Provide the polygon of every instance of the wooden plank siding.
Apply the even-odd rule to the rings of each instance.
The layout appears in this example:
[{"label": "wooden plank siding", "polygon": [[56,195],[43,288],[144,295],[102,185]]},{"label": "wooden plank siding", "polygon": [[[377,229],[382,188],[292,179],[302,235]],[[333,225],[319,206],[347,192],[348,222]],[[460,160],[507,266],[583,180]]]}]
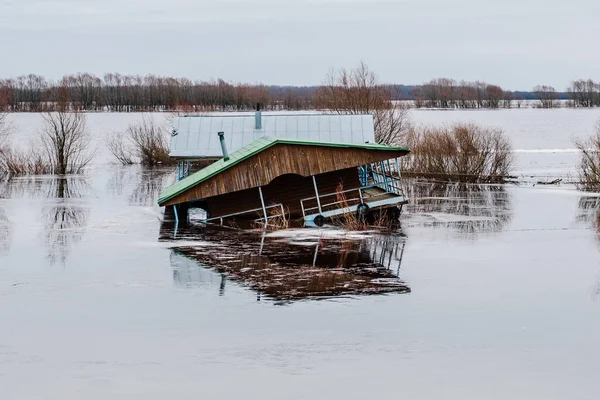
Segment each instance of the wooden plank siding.
[{"label": "wooden plank siding", "polygon": [[345,169],[405,155],[407,151],[397,150],[388,151],[354,148],[341,148],[321,146],[307,146],[287,144],[277,144],[243,161],[174,197],[162,205],[166,206],[190,202],[267,185],[277,177],[288,174],[295,174],[307,177]]},{"label": "wooden plank siding", "polygon": [[[305,177],[293,174],[286,174],[275,179],[266,186],[262,187],[265,205],[283,204],[285,210],[293,217],[302,217],[300,199],[315,197],[315,192],[312,177]],[[237,192],[208,198],[206,204],[209,218],[217,217],[262,207],[259,194],[258,187]],[[334,193],[341,182],[345,190],[361,187],[356,166],[346,169],[327,173],[316,176],[317,186],[320,194]],[[260,211],[247,217],[262,217],[263,213]],[[316,205],[316,200],[309,204],[310,208]],[[330,197],[327,201],[333,202],[336,197]]]}]

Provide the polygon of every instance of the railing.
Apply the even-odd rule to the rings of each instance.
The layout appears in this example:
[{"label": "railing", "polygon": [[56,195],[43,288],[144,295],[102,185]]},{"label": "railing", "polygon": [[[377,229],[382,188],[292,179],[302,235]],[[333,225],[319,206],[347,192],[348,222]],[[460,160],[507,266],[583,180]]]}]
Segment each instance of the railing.
[{"label": "railing", "polygon": [[[390,193],[402,195],[402,191],[399,184],[400,179],[385,176],[385,182],[379,182],[374,178],[370,180],[373,184],[366,186],[362,186],[359,188],[329,193],[300,200],[303,216],[319,213],[326,211],[331,211],[332,208],[343,208],[344,205],[348,206],[352,206],[364,203],[366,198],[370,200],[374,198],[383,196]],[[367,189],[379,188],[385,190],[385,192],[373,195],[365,192]],[[317,201],[317,206],[311,207],[306,206],[306,202]],[[352,198],[345,197],[349,193],[356,193]],[[327,199],[335,196],[335,202]],[[323,199],[330,202],[322,203]],[[343,198],[339,199],[337,198],[343,195]]]},{"label": "railing", "polygon": [[259,221],[267,219],[266,220],[268,226],[268,220],[271,218],[280,217],[285,214],[284,205],[280,203],[269,206],[264,207],[266,208],[258,208],[244,211],[211,218],[206,219],[201,221],[204,223],[219,220],[221,225],[223,224],[223,220],[227,218],[231,218],[232,217],[252,213],[263,212],[265,215],[267,210],[275,208],[281,208],[281,214],[268,215],[255,219],[255,221]]},{"label": "railing", "polygon": [[177,164],[177,181],[181,180],[190,175],[191,165],[190,161],[178,161]]},{"label": "railing", "polygon": [[400,181],[400,167],[397,157],[392,164],[389,160],[372,163],[359,167],[359,178],[362,186],[376,186],[387,192],[402,195],[402,188],[396,183]]},{"label": "railing", "polygon": [[372,174],[372,178],[366,182],[373,182],[372,185],[380,188],[384,190],[389,193],[393,193],[398,195],[402,195],[402,189],[400,185],[399,186],[400,179],[394,178],[390,176],[377,172],[373,171]]}]

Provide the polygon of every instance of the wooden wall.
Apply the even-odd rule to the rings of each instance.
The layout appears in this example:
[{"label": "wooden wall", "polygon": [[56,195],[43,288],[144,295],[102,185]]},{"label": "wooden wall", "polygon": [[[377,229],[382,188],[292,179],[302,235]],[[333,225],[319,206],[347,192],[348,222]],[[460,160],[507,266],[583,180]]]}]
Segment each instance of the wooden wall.
[{"label": "wooden wall", "polygon": [[193,201],[262,186],[266,186],[277,177],[287,174],[296,174],[306,177],[349,168],[406,155],[406,151],[388,151],[301,145],[278,144],[255,155],[211,178],[191,188],[163,204],[165,206]]},{"label": "wooden wall", "polygon": [[[265,205],[282,204],[292,217],[298,217],[302,216],[300,200],[305,198],[314,197],[315,193],[312,177],[305,177],[298,175],[287,174],[274,179],[269,185],[262,187]],[[211,218],[262,207],[258,187],[238,192],[206,198],[207,210]],[[352,167],[344,170],[330,172],[316,176],[318,190],[321,195],[335,192],[338,185],[342,183],[345,190],[360,187],[357,167]],[[249,216],[262,217],[263,212],[261,211]],[[334,197],[328,198],[333,202]]]}]

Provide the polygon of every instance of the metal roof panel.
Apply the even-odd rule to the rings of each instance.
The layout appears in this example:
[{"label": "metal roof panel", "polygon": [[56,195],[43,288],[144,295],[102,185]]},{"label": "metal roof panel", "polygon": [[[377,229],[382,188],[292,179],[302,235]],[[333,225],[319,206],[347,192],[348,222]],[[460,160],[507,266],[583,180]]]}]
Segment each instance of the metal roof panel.
[{"label": "metal roof panel", "polygon": [[265,136],[281,139],[303,140],[308,141],[357,143],[375,143],[374,128],[372,115],[305,114],[307,113],[277,114],[262,113],[262,129],[255,129],[255,113],[246,113],[245,114],[225,115],[219,114],[203,116],[185,116],[176,118],[172,127],[176,133],[171,139],[171,145],[170,156],[176,158],[220,158],[222,154],[217,133],[221,131],[225,133],[226,142],[229,152],[233,152],[251,143],[258,138]]}]

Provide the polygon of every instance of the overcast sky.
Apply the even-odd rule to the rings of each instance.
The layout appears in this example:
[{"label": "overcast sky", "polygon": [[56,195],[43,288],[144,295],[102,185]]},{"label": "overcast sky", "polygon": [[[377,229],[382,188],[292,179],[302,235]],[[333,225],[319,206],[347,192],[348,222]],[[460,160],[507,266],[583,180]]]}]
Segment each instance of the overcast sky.
[{"label": "overcast sky", "polygon": [[409,84],[419,83],[437,77],[485,81],[498,84],[508,89],[528,89],[537,84],[551,84],[561,91],[575,78],[600,79],[600,52],[598,48],[600,33],[600,1],[594,0],[277,0],[0,0],[0,78],[36,72],[54,80],[67,73],[89,72],[101,75],[106,72],[184,76],[194,79],[222,78],[228,81],[275,84],[312,85],[321,83],[331,67],[352,67],[362,59],[379,74],[382,81]]}]

